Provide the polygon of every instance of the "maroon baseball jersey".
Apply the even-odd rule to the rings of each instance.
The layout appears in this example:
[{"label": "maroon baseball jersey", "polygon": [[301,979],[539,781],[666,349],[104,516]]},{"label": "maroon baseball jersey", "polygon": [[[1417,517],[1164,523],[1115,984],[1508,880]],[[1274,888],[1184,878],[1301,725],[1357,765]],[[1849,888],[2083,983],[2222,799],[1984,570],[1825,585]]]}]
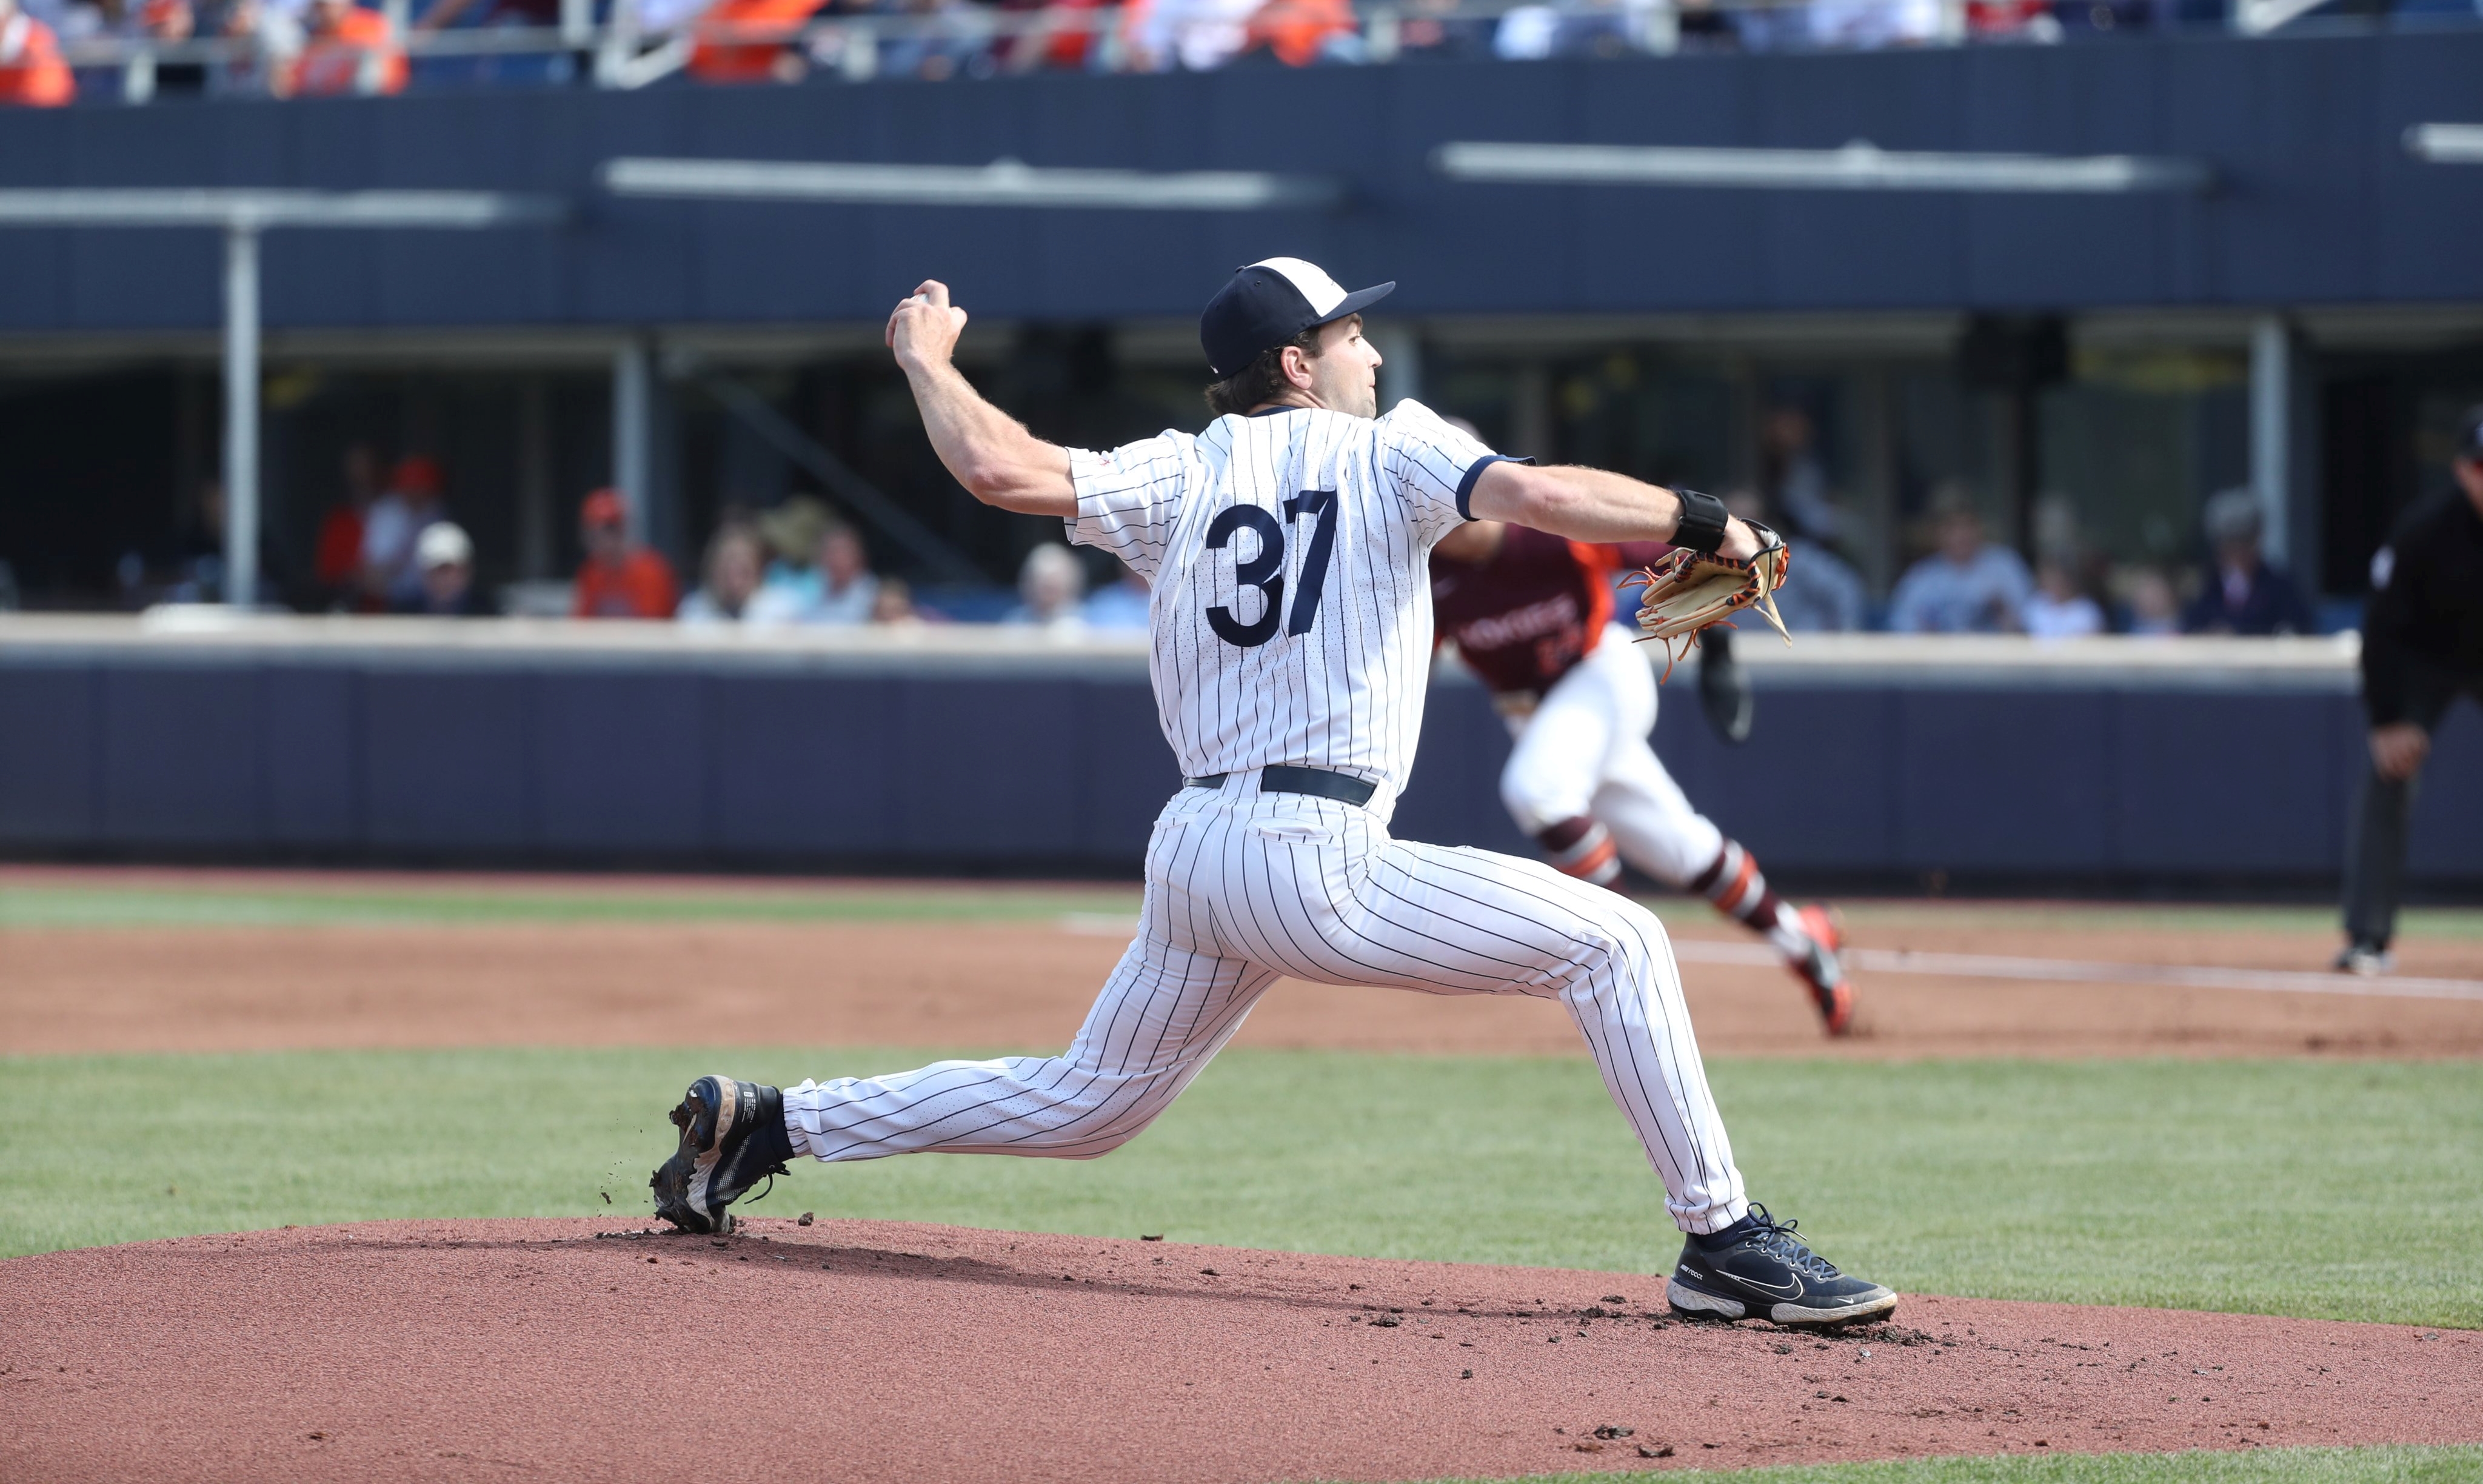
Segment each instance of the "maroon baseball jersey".
[{"label": "maroon baseball jersey", "polygon": [[1433,554],[1430,565],[1436,636],[1455,642],[1466,664],[1494,694],[1544,693],[1599,642],[1614,611],[1613,579],[1621,569],[1648,564],[1670,547],[1657,542],[1596,546],[1511,524],[1495,555],[1482,563],[1461,563]]}]

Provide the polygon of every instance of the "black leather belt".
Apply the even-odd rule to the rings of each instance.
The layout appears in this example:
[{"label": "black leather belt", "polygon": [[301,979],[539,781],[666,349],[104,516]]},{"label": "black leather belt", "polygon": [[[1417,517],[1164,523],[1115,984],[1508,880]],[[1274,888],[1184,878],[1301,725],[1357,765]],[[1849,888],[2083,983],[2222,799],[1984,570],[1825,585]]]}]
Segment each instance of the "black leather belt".
[{"label": "black leather belt", "polygon": [[[1327,798],[1359,807],[1367,804],[1376,790],[1374,782],[1328,770],[1293,765],[1269,765],[1257,770],[1262,791],[1296,794]],[[1219,774],[1184,780],[1188,788],[1219,788],[1233,775]]]}]

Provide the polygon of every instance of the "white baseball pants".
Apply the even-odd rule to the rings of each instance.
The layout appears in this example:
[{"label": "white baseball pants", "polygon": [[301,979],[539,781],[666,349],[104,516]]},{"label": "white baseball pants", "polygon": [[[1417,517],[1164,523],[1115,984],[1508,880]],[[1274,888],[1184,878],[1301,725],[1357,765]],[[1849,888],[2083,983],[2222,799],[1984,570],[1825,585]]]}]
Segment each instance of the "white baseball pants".
[{"label": "white baseball pants", "polygon": [[1716,861],[1724,843],[1721,829],[1695,808],[1648,745],[1657,715],[1658,689],[1650,665],[1624,629],[1615,628],[1546,693],[1530,716],[1509,719],[1516,743],[1500,778],[1503,800],[1520,829],[1531,836],[1563,821],[1589,815],[1607,826],[1624,861],[1675,888],[1686,888]]},{"label": "white baseball pants", "polygon": [[1681,1229],[1703,1233],[1731,1224],[1747,1211],[1746,1192],[1704,1074],[1668,939],[1658,919],[1636,903],[1531,861],[1392,839],[1380,814],[1337,801],[1260,791],[1255,775],[1236,775],[1215,790],[1185,789],[1162,809],[1150,843],[1140,928],[1067,1053],[940,1064],[891,1075],[805,1084],[785,1092],[788,1126],[796,1148],[827,1162],[938,1151],[1090,1159],[1119,1147],[1161,1112],[1237,1030],[1257,999],[1279,975],[1323,984],[1396,987],[1436,994],[1521,994],[1561,999],[1582,1030],[1611,1094],[1639,1136]]}]

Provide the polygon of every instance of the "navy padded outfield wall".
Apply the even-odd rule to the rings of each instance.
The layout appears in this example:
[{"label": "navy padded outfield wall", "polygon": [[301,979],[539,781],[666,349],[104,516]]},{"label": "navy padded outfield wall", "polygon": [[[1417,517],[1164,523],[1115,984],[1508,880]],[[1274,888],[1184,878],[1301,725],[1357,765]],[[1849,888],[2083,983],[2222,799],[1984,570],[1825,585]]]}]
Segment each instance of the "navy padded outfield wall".
[{"label": "navy padded outfield wall", "polygon": [[[0,855],[725,866],[1135,872],[1154,813],[1179,783],[1137,661],[1074,658],[923,667],[809,656],[605,657],[376,653],[142,655],[18,649],[0,661]],[[2332,882],[2361,751],[2360,711],[2341,676],[2320,684],[1943,683],[1931,679],[1791,683],[1763,676],[1757,734],[1741,749],[1714,741],[1687,686],[1670,686],[1656,743],[1691,797],[1781,874],[1918,886],[1926,877],[2113,886]],[[1449,680],[1434,686],[1415,775],[1395,820],[1403,836],[1527,852],[1497,800],[1508,736],[1478,687]],[[2417,806],[2412,870],[2431,886],[2483,883],[2483,725],[2465,708],[2444,727]]]},{"label": "navy padded outfield wall", "polygon": [[[951,83],[819,81],[793,87],[504,90],[407,96],[0,111],[0,187],[223,185],[494,189],[557,194],[577,208],[562,229],[475,232],[275,232],[263,250],[269,327],[459,328],[877,322],[925,275],[947,278],[983,317],[1099,320],[1191,316],[1234,265],[1281,252],[1312,257],[1349,281],[1400,280],[1390,312],[1418,315],[2411,304],[2483,300],[2483,171],[2420,163],[2402,146],[2409,124],[2474,119],[2483,32],[2298,39],[2117,38],[2083,44],[1535,63],[1450,63],[1115,77],[1055,74]],[[2121,152],[2197,159],[2216,172],[2214,192],[2123,197],[1528,187],[1453,183],[1428,168],[1433,147],[1456,140],[1834,148],[1859,137],[1887,149]],[[1263,213],[980,210],[628,201],[599,193],[595,171],[615,155],[1134,168],[1269,170],[1335,176],[1348,188],[1341,208]],[[209,330],[219,322],[220,247],[211,231],[0,230],[0,332]]]}]

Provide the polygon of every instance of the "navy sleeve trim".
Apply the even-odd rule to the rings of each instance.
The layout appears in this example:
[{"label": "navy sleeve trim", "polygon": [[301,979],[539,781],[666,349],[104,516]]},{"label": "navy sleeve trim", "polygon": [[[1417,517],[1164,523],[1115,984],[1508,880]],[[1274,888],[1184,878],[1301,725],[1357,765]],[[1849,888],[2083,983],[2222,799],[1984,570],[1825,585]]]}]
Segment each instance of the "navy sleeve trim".
[{"label": "navy sleeve trim", "polygon": [[1535,462],[1533,458],[1508,456],[1493,454],[1479,460],[1469,467],[1460,481],[1455,492],[1455,506],[1461,518],[1470,521],[1475,518],[1470,510],[1470,501],[1473,489],[1483,469],[1496,463],[1508,462],[1532,465]]}]

